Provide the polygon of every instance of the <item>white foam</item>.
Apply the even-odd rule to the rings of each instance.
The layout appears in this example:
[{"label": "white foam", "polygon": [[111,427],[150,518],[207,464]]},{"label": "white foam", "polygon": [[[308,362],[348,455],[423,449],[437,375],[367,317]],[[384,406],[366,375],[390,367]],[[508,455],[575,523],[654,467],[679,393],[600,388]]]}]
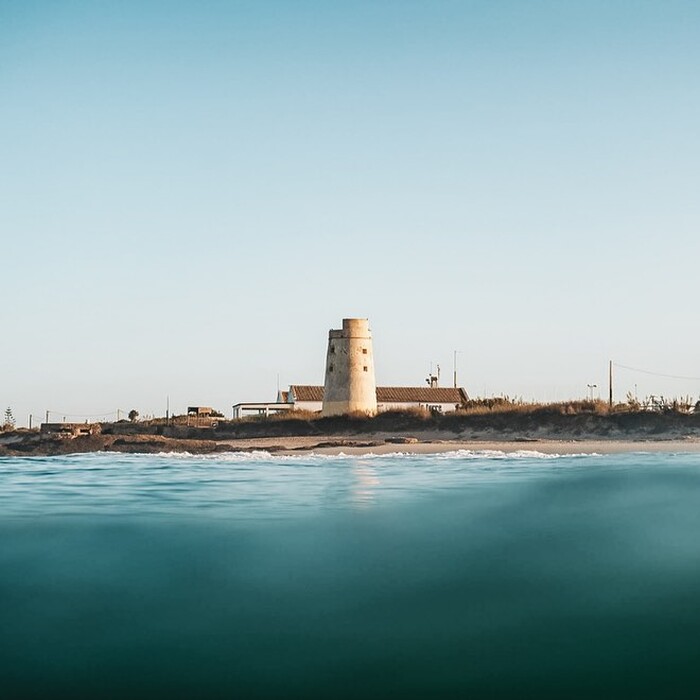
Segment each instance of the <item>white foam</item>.
[{"label": "white foam", "polygon": [[534,450],[520,450],[514,451],[458,449],[444,452],[430,453],[401,452],[349,454],[342,452],[333,455],[316,453],[312,451],[301,454],[284,455],[263,450],[257,450],[249,452],[222,452],[203,454],[195,454],[187,452],[163,452],[146,456],[174,459],[182,459],[206,461],[235,462],[301,461],[326,462],[341,460],[400,459],[419,460],[516,460],[549,460],[567,458],[601,457],[600,453],[547,453]]},{"label": "white foam", "polygon": [[437,458],[448,459],[514,459],[518,460],[525,459],[541,459],[546,460],[563,458],[600,457],[600,453],[546,453],[534,450],[520,450],[512,451],[490,450],[474,450],[461,449],[453,451],[435,454]]},{"label": "white foam", "polygon": [[209,461],[265,461],[276,458],[274,454],[264,450],[256,450],[249,452],[219,452],[215,453],[199,454],[187,452],[161,452],[146,456],[161,457],[166,457],[170,459],[183,459]]}]

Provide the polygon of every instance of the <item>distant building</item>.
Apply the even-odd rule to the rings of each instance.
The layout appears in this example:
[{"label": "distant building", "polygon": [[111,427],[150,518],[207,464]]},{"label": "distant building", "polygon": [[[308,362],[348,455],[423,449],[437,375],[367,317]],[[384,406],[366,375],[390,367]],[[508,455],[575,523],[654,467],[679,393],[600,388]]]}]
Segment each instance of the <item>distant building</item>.
[{"label": "distant building", "polygon": [[187,408],[187,425],[195,427],[215,427],[221,415],[212,408],[204,406],[191,406]]},{"label": "distant building", "polygon": [[194,417],[211,417],[214,410],[210,407],[196,406],[192,406],[187,408],[187,415]]},{"label": "distant building", "polygon": [[40,427],[40,434],[49,437],[56,437],[72,439],[77,437],[93,435],[101,433],[101,425],[98,423],[42,423]]},{"label": "distant building", "polygon": [[[375,393],[378,412],[416,408],[422,408],[441,413],[446,413],[454,411],[467,402],[469,398],[465,389],[458,388],[420,387],[377,387]],[[301,410],[317,412],[322,410],[325,387],[314,385],[291,385],[288,391],[280,391],[278,395],[278,403],[288,405],[291,410]]]},{"label": "distant building", "polygon": [[232,419],[239,419],[248,415],[269,416],[269,415],[295,409],[294,405],[285,401],[278,401],[276,402],[244,402],[233,405],[232,410]]},{"label": "distant building", "polygon": [[[377,412],[418,408],[438,413],[449,413],[459,409],[469,398],[465,389],[460,388],[418,387],[376,387]],[[240,403],[233,406],[233,418],[237,419],[249,415],[261,415],[268,416],[272,414],[292,410],[301,410],[311,412],[322,412],[324,387],[319,385],[291,385],[288,391],[279,391],[276,402]]]},{"label": "distant building", "polygon": [[469,400],[466,390],[462,388],[442,388],[434,386],[429,387],[377,387],[377,408],[378,412],[393,410],[398,410],[414,408],[421,408],[440,413],[447,413],[456,411]]},{"label": "distant building", "polygon": [[323,406],[324,390],[324,386],[302,385],[290,385],[288,393],[286,392],[288,402],[294,410],[302,410],[314,412],[321,411]]}]

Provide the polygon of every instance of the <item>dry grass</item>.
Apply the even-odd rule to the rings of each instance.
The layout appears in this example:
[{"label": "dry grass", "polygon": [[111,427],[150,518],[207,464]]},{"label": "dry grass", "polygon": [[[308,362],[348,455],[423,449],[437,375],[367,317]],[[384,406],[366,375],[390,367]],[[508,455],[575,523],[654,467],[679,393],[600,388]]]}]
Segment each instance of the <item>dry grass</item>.
[{"label": "dry grass", "polygon": [[456,412],[447,414],[435,414],[424,408],[416,407],[386,411],[374,416],[368,416],[362,412],[353,413],[343,416],[323,417],[319,412],[301,411],[289,411],[268,416],[247,416],[232,423],[254,423],[317,422],[321,421],[330,422],[341,419],[352,424],[375,423],[392,423],[404,420],[413,423],[439,423],[445,420],[458,420],[460,416],[502,416],[545,418],[551,416],[566,416],[589,415],[604,416],[623,413],[636,413],[635,408],[625,404],[616,404],[611,407],[605,400],[575,400],[550,403],[528,402],[499,397],[494,399],[479,399],[471,400]]},{"label": "dry grass", "polygon": [[253,423],[274,421],[275,422],[298,421],[306,421],[320,418],[320,413],[303,410],[292,410],[290,411],[281,411],[276,413],[272,413],[267,417],[263,414],[255,414],[242,417],[233,421],[235,423]]},{"label": "dry grass", "polygon": [[497,398],[495,399],[478,399],[469,401],[466,405],[457,412],[461,415],[483,415],[504,414],[527,415],[576,415],[585,414],[608,415],[611,409],[607,402],[600,400],[579,400],[551,403],[531,403],[505,398]]}]

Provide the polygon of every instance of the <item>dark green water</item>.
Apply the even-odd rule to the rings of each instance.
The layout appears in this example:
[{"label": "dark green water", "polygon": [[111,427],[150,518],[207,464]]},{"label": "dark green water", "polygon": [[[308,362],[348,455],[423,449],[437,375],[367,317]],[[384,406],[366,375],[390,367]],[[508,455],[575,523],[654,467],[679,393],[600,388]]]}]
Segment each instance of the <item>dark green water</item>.
[{"label": "dark green water", "polygon": [[2,697],[296,697],[313,698],[456,697],[609,698],[696,697],[700,691],[700,455],[637,455],[558,457],[460,454],[448,456],[285,460],[266,457],[216,459],[105,455],[0,461],[0,685]]}]

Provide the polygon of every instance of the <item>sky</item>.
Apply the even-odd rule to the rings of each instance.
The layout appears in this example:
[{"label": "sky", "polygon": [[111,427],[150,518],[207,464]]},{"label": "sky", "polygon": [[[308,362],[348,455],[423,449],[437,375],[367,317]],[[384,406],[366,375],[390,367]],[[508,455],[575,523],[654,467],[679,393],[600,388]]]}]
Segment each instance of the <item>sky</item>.
[{"label": "sky", "polygon": [[473,396],[503,395],[545,401],[584,397],[592,390],[606,398],[608,361],[615,361],[615,394],[700,395],[700,328],[696,320],[700,254],[700,3],[689,0],[443,0],[175,2],[0,0],[0,268],[2,281],[0,407],[11,406],[20,426],[29,416],[78,419],[134,409],[145,415],[184,411],[187,405],[210,405],[227,414],[236,402],[274,400],[278,384],[322,384],[327,336],[346,317],[370,318],[379,385],[421,385],[439,363],[442,385],[451,385],[455,355],[459,382]]}]

